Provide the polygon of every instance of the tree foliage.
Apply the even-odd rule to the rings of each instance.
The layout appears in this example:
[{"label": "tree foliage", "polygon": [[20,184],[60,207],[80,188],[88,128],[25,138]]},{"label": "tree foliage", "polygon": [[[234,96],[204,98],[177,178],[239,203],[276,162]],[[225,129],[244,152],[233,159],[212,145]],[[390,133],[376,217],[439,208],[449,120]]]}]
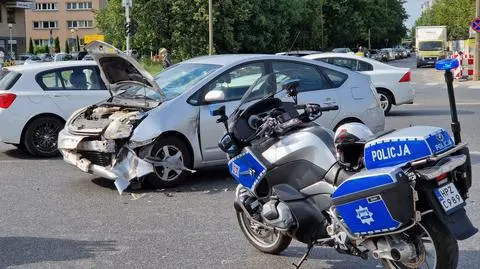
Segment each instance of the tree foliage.
[{"label": "tree foliage", "polygon": [[70,53],[70,48],[68,40],[65,40],[65,53]]},{"label": "tree foliage", "polygon": [[58,53],[61,51],[60,45],[60,42],[58,36],[57,36],[54,41],[54,49],[55,51],[53,52]]},{"label": "tree foliage", "polygon": [[30,37],[29,43],[28,52],[32,54],[34,53],[34,48],[35,50],[32,38]]},{"label": "tree foliage", "polygon": [[[358,45],[367,45],[369,29],[371,34],[372,47],[381,47],[398,43],[406,33],[404,22],[407,18],[406,12],[403,6],[404,0],[230,0],[213,0],[214,53],[269,53],[294,49],[310,49],[319,50],[337,47],[352,47]],[[132,47],[144,54],[149,54],[150,50],[156,51],[163,47],[167,47],[178,60],[208,53],[208,0],[135,0],[131,14],[137,26],[137,33],[133,36]],[[106,41],[121,49],[125,49],[125,25],[124,10],[121,5],[121,0],[109,0],[105,8],[96,13],[97,25],[106,37]]]},{"label": "tree foliage", "polygon": [[[436,0],[431,8],[425,11],[416,21],[414,27],[418,26],[447,25],[448,38],[451,40],[459,40],[468,38],[469,34],[470,22],[475,18],[475,0]],[[414,34],[414,29],[411,30]]]}]

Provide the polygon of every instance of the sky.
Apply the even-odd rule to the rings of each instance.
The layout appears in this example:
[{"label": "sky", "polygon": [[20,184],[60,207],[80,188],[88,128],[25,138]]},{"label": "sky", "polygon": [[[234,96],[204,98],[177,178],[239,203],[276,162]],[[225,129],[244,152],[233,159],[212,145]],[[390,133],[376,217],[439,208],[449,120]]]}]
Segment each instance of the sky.
[{"label": "sky", "polygon": [[416,19],[420,16],[421,10],[421,3],[425,2],[423,1],[425,0],[407,0],[405,4],[405,7],[407,12],[409,16],[406,23],[407,28],[410,29],[413,25]]}]

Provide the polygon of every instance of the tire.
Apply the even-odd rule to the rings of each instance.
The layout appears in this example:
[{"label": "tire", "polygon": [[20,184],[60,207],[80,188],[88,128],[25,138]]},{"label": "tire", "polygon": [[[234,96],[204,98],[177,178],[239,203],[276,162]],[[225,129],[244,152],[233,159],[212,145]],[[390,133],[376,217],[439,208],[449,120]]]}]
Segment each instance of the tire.
[{"label": "tire", "polygon": [[24,147],[27,152],[32,155],[38,157],[54,157],[59,155],[58,146],[58,133],[62,130],[64,126],[64,122],[56,117],[48,116],[44,116],[36,119],[31,122],[27,125],[24,133],[24,137],[22,142],[24,146],[19,146],[19,148]]},{"label": "tire", "polygon": [[377,92],[379,95],[381,107],[383,110],[385,115],[387,115],[390,111],[392,107],[393,103],[393,99],[390,93],[384,90],[379,89]]},{"label": "tire", "polygon": [[[459,252],[458,245],[456,240],[453,236],[441,222],[432,214],[429,214],[425,216],[418,227],[424,229],[432,239],[435,252],[435,256],[436,262],[433,266],[427,268],[438,269],[453,269],[457,268],[458,261],[459,257]],[[383,259],[384,268],[400,268],[405,269],[410,267],[403,264],[398,264],[394,262],[387,262]]]},{"label": "tire", "polygon": [[[184,167],[192,168],[193,162],[193,158],[185,143],[181,139],[171,136],[158,138],[151,152],[151,156],[159,158],[163,161],[169,158],[173,163],[171,164],[178,164],[177,162],[181,161]],[[156,166],[154,172],[146,177],[149,184],[156,188],[161,188],[166,187],[168,188],[177,186],[184,182],[188,177],[190,172],[184,170],[167,168],[163,166]],[[168,149],[168,157],[166,152]]]},{"label": "tire", "polygon": [[236,211],[236,214],[239,225],[244,235],[251,245],[262,252],[275,255],[279,254],[284,251],[288,247],[292,240],[292,238],[287,235],[278,231],[274,235],[275,239],[270,244],[263,242],[262,243],[263,239],[252,231],[250,227],[249,221],[245,215],[245,213]]}]

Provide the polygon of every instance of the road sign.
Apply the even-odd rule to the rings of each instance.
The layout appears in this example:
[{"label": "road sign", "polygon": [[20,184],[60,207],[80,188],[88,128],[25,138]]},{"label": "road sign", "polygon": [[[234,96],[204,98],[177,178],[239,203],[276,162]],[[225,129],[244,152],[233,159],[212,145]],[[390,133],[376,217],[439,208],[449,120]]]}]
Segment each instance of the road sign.
[{"label": "road sign", "polygon": [[122,0],[122,7],[131,7],[133,4],[133,0]]},{"label": "road sign", "polygon": [[477,32],[480,33],[480,18],[478,17],[474,19],[473,19],[471,23],[471,28]]},{"label": "road sign", "polygon": [[84,44],[87,44],[93,41],[104,41],[104,35],[93,34],[91,35],[85,35],[84,38]]}]

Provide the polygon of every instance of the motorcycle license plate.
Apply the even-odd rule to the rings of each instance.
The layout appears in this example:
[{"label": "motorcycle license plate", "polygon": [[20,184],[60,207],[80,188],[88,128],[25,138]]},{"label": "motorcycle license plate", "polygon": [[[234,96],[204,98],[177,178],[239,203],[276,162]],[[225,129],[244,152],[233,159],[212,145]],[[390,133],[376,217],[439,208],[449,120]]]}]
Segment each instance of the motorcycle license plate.
[{"label": "motorcycle license plate", "polygon": [[442,206],[442,207],[446,213],[453,213],[459,206],[463,206],[464,205],[464,201],[457,189],[453,183],[448,183],[438,188],[434,189],[434,193]]}]

